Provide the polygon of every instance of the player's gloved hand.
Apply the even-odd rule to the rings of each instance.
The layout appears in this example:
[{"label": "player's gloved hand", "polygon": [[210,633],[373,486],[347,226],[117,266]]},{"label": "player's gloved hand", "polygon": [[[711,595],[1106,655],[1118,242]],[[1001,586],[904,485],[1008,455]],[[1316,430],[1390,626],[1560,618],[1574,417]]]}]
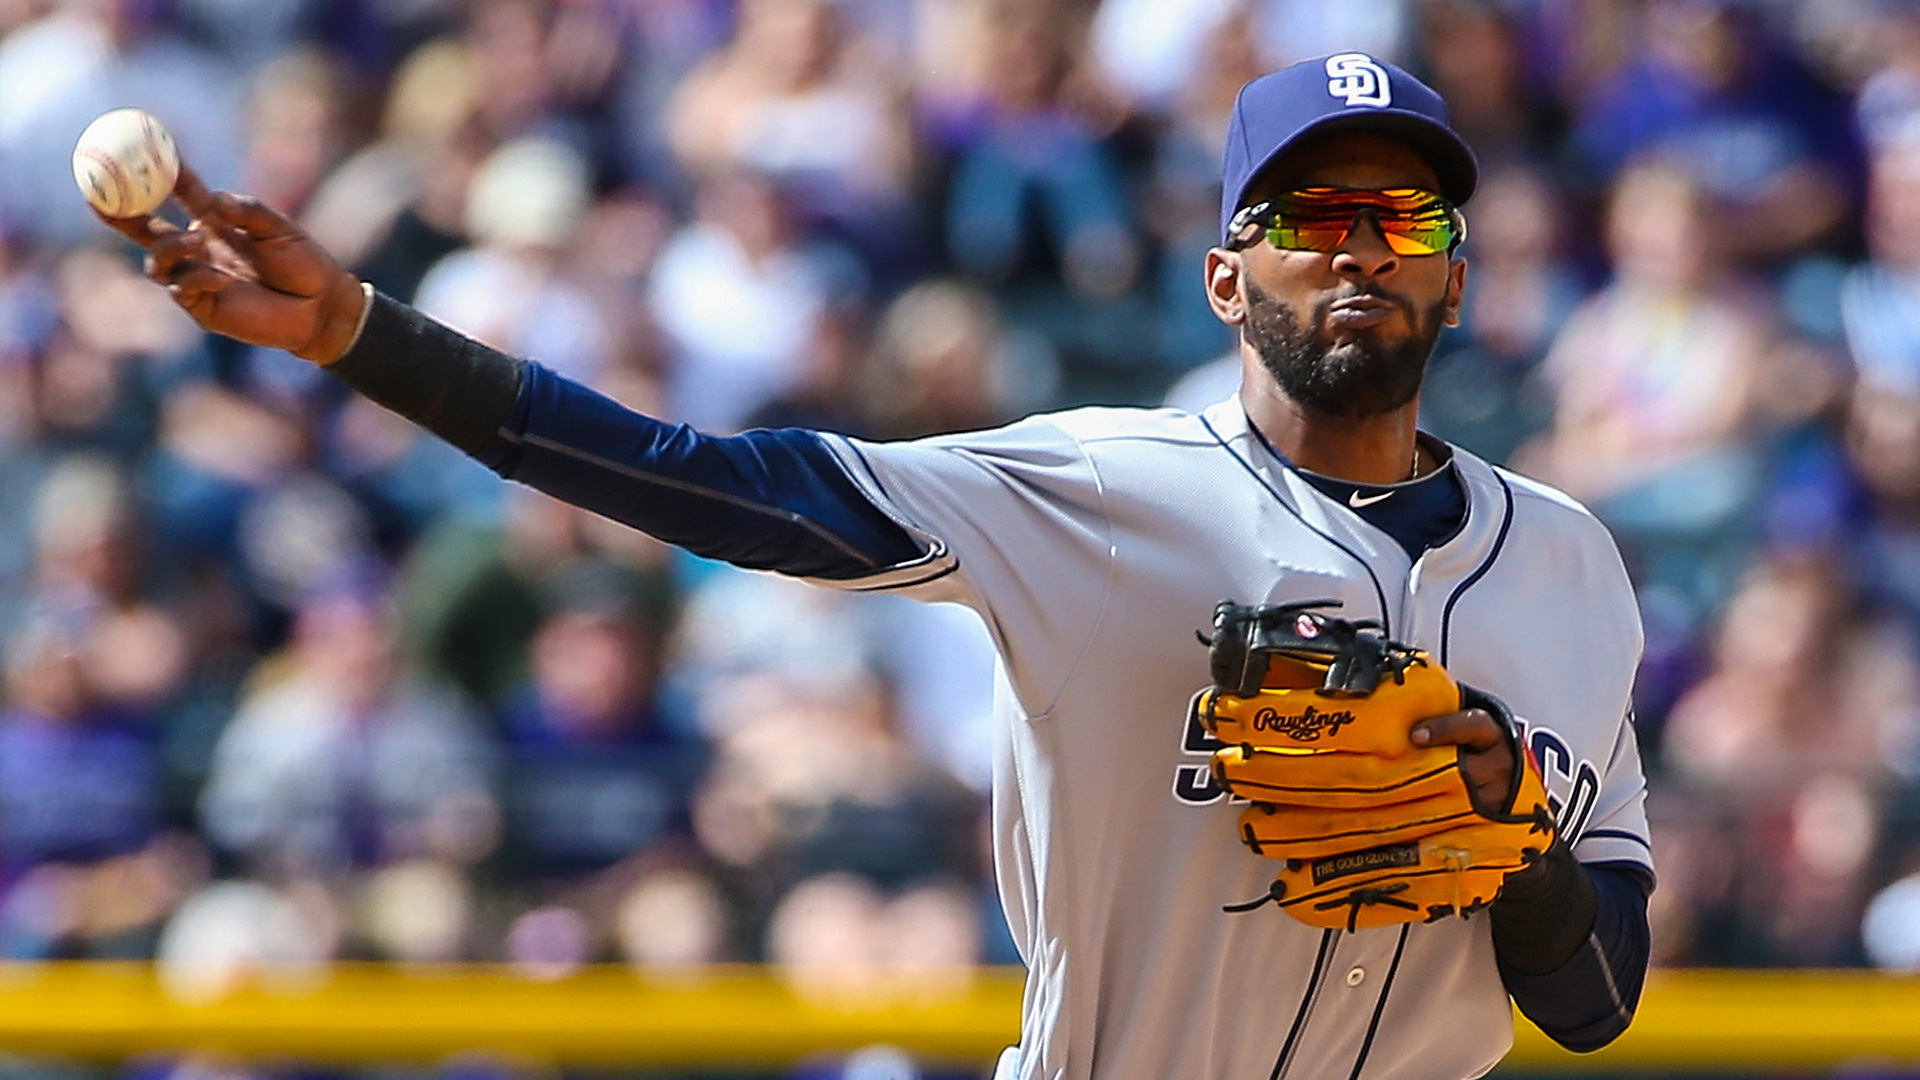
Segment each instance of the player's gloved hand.
[{"label": "player's gloved hand", "polygon": [[1209,644],[1215,685],[1195,697],[1196,719],[1226,745],[1212,759],[1220,786],[1252,803],[1236,822],[1241,840],[1258,853],[1285,863],[1266,898],[1307,923],[1350,929],[1472,913],[1491,903],[1508,873],[1525,868],[1552,844],[1554,825],[1538,770],[1518,742],[1518,729],[1504,703],[1458,684],[1428,654],[1385,639],[1376,624],[1338,619],[1319,610],[1328,603],[1251,607],[1222,603]]},{"label": "player's gloved hand", "polygon": [[360,283],[296,225],[275,210],[250,197],[211,191],[184,162],[173,195],[192,217],[184,230],[156,215],[101,219],[146,250],[147,277],[166,287],[176,302],[205,330],[257,345],[283,349],[322,366],[339,358],[353,342],[367,300]]}]

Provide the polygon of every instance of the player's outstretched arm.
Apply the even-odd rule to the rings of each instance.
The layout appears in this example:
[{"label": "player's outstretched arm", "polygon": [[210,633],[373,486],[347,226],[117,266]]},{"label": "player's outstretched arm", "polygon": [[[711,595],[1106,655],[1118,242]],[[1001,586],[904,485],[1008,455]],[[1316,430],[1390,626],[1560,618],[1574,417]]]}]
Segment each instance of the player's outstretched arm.
[{"label": "player's outstretched arm", "polygon": [[275,210],[250,197],[210,191],[191,169],[182,164],[173,195],[192,217],[184,229],[154,215],[116,218],[101,215],[101,219],[146,250],[145,270],[204,330],[253,344],[286,350],[311,362],[326,366],[341,357],[352,343],[369,299],[359,281],[297,226]]},{"label": "player's outstretched arm", "polygon": [[923,561],[929,552],[862,494],[818,435],[799,429],[712,437],[635,412],[537,365],[500,353],[362,285],[292,222],[255,199],[209,190],[184,165],[174,195],[193,217],[185,229],[153,216],[102,219],[146,249],[146,271],[207,331],[290,352],[321,366],[361,395],[413,421],[481,461],[495,472],[709,558],[810,578],[850,581]]}]

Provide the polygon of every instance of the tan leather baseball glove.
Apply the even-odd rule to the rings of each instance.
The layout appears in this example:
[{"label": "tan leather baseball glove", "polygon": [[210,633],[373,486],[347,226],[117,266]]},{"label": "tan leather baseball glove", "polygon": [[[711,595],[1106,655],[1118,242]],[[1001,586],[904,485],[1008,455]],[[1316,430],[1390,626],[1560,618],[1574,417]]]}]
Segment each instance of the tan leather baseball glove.
[{"label": "tan leather baseball glove", "polygon": [[[1521,744],[1512,714],[1498,698],[1457,684],[1428,653],[1386,639],[1375,622],[1340,619],[1325,612],[1336,602],[1256,606],[1221,602],[1208,643],[1214,684],[1194,696],[1197,721],[1225,744],[1213,757],[1214,776],[1228,792],[1251,803],[1236,819],[1240,837],[1255,853],[1284,862],[1267,896],[1227,910],[1248,910],[1271,901],[1306,924],[1347,930],[1473,914],[1494,901],[1507,874],[1529,866],[1553,841],[1555,825],[1538,768]],[[1507,732],[1514,764],[1508,796],[1502,805],[1483,805],[1466,773],[1464,747],[1415,747],[1408,733],[1421,720],[1473,708],[1486,710]]]}]

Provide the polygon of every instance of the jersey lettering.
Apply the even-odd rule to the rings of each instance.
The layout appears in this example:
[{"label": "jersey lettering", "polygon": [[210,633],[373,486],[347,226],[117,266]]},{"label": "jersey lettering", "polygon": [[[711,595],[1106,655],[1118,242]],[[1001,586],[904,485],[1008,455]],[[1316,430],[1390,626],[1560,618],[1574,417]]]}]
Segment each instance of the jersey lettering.
[{"label": "jersey lettering", "polygon": [[1218,785],[1208,765],[1181,764],[1176,769],[1173,785],[1173,793],[1176,799],[1189,805],[1207,805],[1217,802],[1226,796],[1226,792]]},{"label": "jersey lettering", "polygon": [[1598,799],[1600,778],[1590,763],[1582,761],[1577,769],[1565,808],[1559,812],[1560,830],[1570,845],[1584,834]]},{"label": "jersey lettering", "polygon": [[1530,749],[1539,768],[1548,794],[1549,808],[1555,815],[1559,832],[1570,845],[1576,843],[1589,824],[1600,790],[1599,769],[1588,759],[1576,759],[1566,740],[1550,728],[1528,725],[1522,720],[1522,742]]},{"label": "jersey lettering", "polygon": [[1181,747],[1182,754],[1202,757],[1202,761],[1182,763],[1176,766],[1172,787],[1173,796],[1184,804],[1197,806],[1214,804],[1227,796],[1227,792],[1217,782],[1212,773],[1210,759],[1214,751],[1226,745],[1206,731],[1194,710],[1189,708],[1182,734]]}]

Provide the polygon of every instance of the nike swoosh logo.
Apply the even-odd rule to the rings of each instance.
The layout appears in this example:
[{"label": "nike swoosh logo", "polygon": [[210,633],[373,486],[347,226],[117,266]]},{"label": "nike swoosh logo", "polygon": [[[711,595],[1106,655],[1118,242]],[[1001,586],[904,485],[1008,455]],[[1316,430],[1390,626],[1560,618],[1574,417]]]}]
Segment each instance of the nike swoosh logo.
[{"label": "nike swoosh logo", "polygon": [[1350,493],[1348,503],[1351,508],[1363,508],[1393,496],[1394,491],[1386,491],[1363,498],[1357,490]]}]

